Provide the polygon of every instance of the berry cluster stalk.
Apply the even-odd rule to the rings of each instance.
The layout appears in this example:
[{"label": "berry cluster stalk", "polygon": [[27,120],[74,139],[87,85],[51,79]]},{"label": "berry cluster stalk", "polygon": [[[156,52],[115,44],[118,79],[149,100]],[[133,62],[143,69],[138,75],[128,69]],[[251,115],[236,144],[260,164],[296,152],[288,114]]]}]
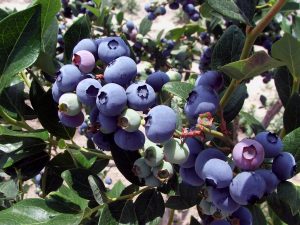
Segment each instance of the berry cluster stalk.
[{"label": "berry cluster stalk", "polygon": [[[246,38],[245,42],[240,58],[240,60],[246,59],[250,54],[253,45],[256,39],[259,35],[272,20],[275,15],[279,12],[286,2],[286,0],[278,0],[273,6],[270,10],[254,28],[247,27],[246,32]],[[230,84],[222,98],[220,102],[220,105],[223,109],[229,100],[231,95],[242,81],[243,80],[232,79],[231,83]]]}]

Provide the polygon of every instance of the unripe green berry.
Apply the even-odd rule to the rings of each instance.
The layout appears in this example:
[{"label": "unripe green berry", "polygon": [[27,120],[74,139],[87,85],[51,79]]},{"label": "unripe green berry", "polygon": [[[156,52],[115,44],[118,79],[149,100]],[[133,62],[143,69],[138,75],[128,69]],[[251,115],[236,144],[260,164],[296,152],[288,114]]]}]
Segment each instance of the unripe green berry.
[{"label": "unripe green berry", "polygon": [[181,81],[182,76],[179,72],[172,70],[167,71],[166,73],[170,79],[170,81]]},{"label": "unripe green berry", "polygon": [[187,159],[189,155],[189,149],[186,143],[182,144],[180,139],[174,138],[166,142],[163,147],[163,150],[167,161],[176,164],[180,164],[184,163]]},{"label": "unripe green berry", "polygon": [[137,159],[134,163],[133,168],[132,170],[134,174],[140,178],[145,178],[151,174],[151,167],[150,167],[145,163],[145,159],[144,158],[141,158]]},{"label": "unripe green berry", "polygon": [[162,148],[159,147],[153,143],[153,145],[145,149],[144,155],[145,161],[149,166],[154,167],[158,166],[162,163],[164,156],[164,154]]},{"label": "unripe green berry", "polygon": [[153,187],[158,187],[162,184],[160,180],[155,177],[155,176],[151,174],[151,175],[147,177],[144,179],[145,183],[146,186]]},{"label": "unripe green berry", "polygon": [[174,172],[172,164],[166,161],[162,161],[164,162],[159,165],[159,166],[152,168],[152,172],[155,177],[162,181],[168,180],[169,179],[173,176]]},{"label": "unripe green berry", "polygon": [[132,109],[128,108],[124,110],[118,120],[118,125],[124,129],[125,130],[129,132],[133,132],[138,130],[141,123],[141,118],[138,112]]},{"label": "unripe green berry", "polygon": [[59,111],[60,111],[69,116],[74,116],[78,114],[81,110],[81,103],[80,103],[78,98],[76,94],[74,93],[64,93],[59,99]]}]

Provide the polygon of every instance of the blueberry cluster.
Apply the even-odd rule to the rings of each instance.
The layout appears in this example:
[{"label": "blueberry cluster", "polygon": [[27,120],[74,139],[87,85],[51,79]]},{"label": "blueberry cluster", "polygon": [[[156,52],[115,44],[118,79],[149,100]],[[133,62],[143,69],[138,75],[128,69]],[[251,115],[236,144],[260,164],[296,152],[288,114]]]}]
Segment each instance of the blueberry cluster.
[{"label": "blueberry cluster", "polygon": [[127,39],[131,40],[132,42],[136,42],[136,38],[138,33],[138,29],[132,21],[128,20],[122,27],[122,32],[126,34]]},{"label": "blueberry cluster", "polygon": [[[169,8],[173,10],[179,9],[180,5],[181,5],[183,10],[190,19],[194,21],[198,21],[200,18],[200,14],[198,10],[196,9],[195,2],[194,0],[168,0]],[[146,4],[145,5],[144,9],[145,7],[146,12],[148,12],[148,19],[151,20],[157,19],[155,18],[160,15],[164,15],[166,12],[165,5],[163,4],[159,4],[158,0],[153,0]]]},{"label": "blueberry cluster", "polygon": [[203,52],[200,57],[199,66],[200,71],[205,72],[203,71],[207,71],[210,68],[211,60],[213,49],[210,47],[206,47]]},{"label": "blueberry cluster", "polygon": [[64,17],[68,18],[72,18],[73,16],[77,16],[79,13],[86,14],[90,16],[93,16],[92,12],[91,12],[81,5],[84,4],[85,4],[92,7],[96,6],[92,0],[77,0],[72,3],[70,3],[70,0],[61,0],[62,6],[62,13]]},{"label": "blueberry cluster", "polygon": [[161,53],[163,57],[167,57],[171,55],[171,51],[173,50],[175,46],[175,42],[172,40],[167,40],[166,38],[162,38],[161,41],[162,45],[162,49],[163,49]]}]

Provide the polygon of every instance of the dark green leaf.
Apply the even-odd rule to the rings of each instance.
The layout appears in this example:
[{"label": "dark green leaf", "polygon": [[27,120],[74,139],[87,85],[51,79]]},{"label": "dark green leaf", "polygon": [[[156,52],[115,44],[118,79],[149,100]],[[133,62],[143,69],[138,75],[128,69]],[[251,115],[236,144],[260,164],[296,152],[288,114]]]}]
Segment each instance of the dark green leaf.
[{"label": "dark green leaf", "polygon": [[71,169],[63,172],[61,176],[65,180],[69,187],[76,191],[79,195],[81,197],[87,199],[92,200],[95,198],[94,197],[92,189],[89,184],[88,178],[91,174],[94,178],[94,179],[98,179],[98,183],[102,185],[103,190],[105,190],[105,187],[103,183],[100,179],[96,174],[94,174],[88,170],[77,168],[75,169]]},{"label": "dark green leaf", "polygon": [[19,202],[14,205],[10,208],[0,212],[0,224],[5,225],[10,225],[14,224],[23,225],[33,225],[31,224],[40,225],[48,224],[55,225],[79,225],[81,220],[82,214],[77,214],[61,213],[54,210],[49,207],[43,199],[26,199]]},{"label": "dark green leaf", "polygon": [[288,67],[280,67],[275,71],[274,80],[277,92],[284,107],[286,107],[292,91],[292,86],[293,78],[289,72],[290,71],[286,68]]},{"label": "dark green leaf", "polygon": [[120,196],[125,187],[125,185],[119,180],[118,182],[114,184],[113,188],[108,192],[107,191],[107,196],[111,198],[116,198]]},{"label": "dark green leaf", "polygon": [[274,59],[270,57],[267,53],[263,51],[260,51],[255,53],[250,57],[244,60],[242,60],[230,63],[221,67],[220,70],[230,77],[239,80],[251,78],[260,74],[273,68],[276,68],[285,65],[284,63]]},{"label": "dark green leaf", "polygon": [[295,158],[297,165],[297,172],[300,172],[300,145],[299,147],[300,139],[300,128],[298,128],[292,131],[284,137],[283,142],[283,147],[284,151],[290,152]]},{"label": "dark green leaf", "polygon": [[217,12],[226,17],[231,19],[240,21],[247,24],[248,25],[252,26],[252,24],[245,15],[244,15],[235,2],[236,1],[230,0],[217,0],[219,1],[211,0],[207,0],[207,2],[211,8],[212,8]]},{"label": "dark green leaf", "polygon": [[188,209],[192,207],[197,203],[193,204],[195,203],[186,202],[183,198],[180,197],[182,196],[175,195],[174,196],[170,196],[166,202],[165,205],[168,208],[179,210],[180,210]]},{"label": "dark green leaf", "polygon": [[300,201],[300,187],[293,184],[293,183],[286,181],[280,183],[277,188],[277,192],[278,198],[287,204],[291,210],[292,214],[295,215],[300,213],[300,207],[299,209]]},{"label": "dark green leaf", "polygon": [[283,37],[272,45],[272,56],[284,62],[287,66],[291,74],[296,77],[300,77],[300,58],[298,57],[300,54],[300,42],[295,38],[292,35],[285,33]]},{"label": "dark green leaf", "polygon": [[0,74],[2,74],[0,77],[0,93],[14,75],[28,67],[34,63],[38,56],[40,51],[41,37],[40,15],[41,10],[41,6],[35,6],[25,10],[12,14],[8,16],[0,22],[0,44],[1,48],[0,53]]},{"label": "dark green leaf", "polygon": [[94,198],[99,205],[101,205],[108,202],[108,199],[104,192],[105,190],[105,188],[101,182],[99,182],[99,179],[91,175],[89,176],[88,177],[88,181],[92,190]]},{"label": "dark green leaf", "polygon": [[139,190],[139,186],[135,185],[136,184],[132,184],[123,189],[123,192],[122,190],[121,195],[126,195],[131,194]]},{"label": "dark green leaf", "polygon": [[0,21],[9,15],[9,13],[3,9],[0,8]]},{"label": "dark green leaf", "polygon": [[43,52],[41,52],[36,62],[35,61],[35,66],[37,66],[39,68],[44,72],[49,75],[54,76],[57,70],[58,71],[60,67],[60,66],[59,62],[52,56],[47,53]]},{"label": "dark green leaf", "polygon": [[290,1],[287,1],[281,9],[281,12],[292,11],[298,10],[300,9],[300,5],[299,2],[292,0],[288,0]]},{"label": "dark green leaf", "polygon": [[182,27],[178,28],[176,28],[169,30],[167,34],[166,35],[165,34],[166,38],[174,40],[178,40],[184,33],[185,29]]},{"label": "dark green leaf", "polygon": [[64,36],[65,48],[64,56],[66,62],[70,62],[70,61],[72,57],[73,49],[77,43],[81,40],[85,38],[89,38],[90,36],[91,25],[89,20],[87,16],[82,16],[73,23],[71,27],[67,30]]},{"label": "dark green leaf", "polygon": [[162,195],[154,189],[149,189],[151,190],[146,190],[146,191],[139,195],[134,203],[134,207],[136,215],[138,219],[139,223],[145,223],[151,221],[157,217],[162,217],[164,214],[165,209],[164,202]]},{"label": "dark green leaf", "polygon": [[45,31],[43,34],[42,39],[42,51],[45,53],[54,57],[56,54],[57,35],[58,33],[59,28],[58,26],[58,22],[56,18],[53,18],[52,21],[49,26]]},{"label": "dark green leaf", "polygon": [[190,225],[202,225],[200,223],[195,217],[191,216],[190,223]]},{"label": "dark green leaf", "polygon": [[153,21],[150,21],[146,16],[141,22],[139,26],[139,33],[143,35],[144,36],[151,30],[152,22]]},{"label": "dark green leaf", "polygon": [[253,19],[256,9],[256,7],[258,0],[250,0],[246,1],[242,0],[236,0],[236,3],[240,10],[244,18],[246,18],[246,21],[253,26],[255,25],[255,22],[254,24]]},{"label": "dark green leaf", "polygon": [[282,221],[271,208],[272,207],[268,206],[268,210],[271,221],[272,219],[272,224],[275,225],[288,225]]},{"label": "dark green leaf", "polygon": [[255,118],[250,114],[246,112],[242,111],[239,112],[241,113],[239,113],[241,117],[245,120],[245,123],[251,127],[252,131],[256,134],[260,132],[265,130],[265,129],[261,123]]},{"label": "dark green leaf", "polygon": [[253,225],[267,225],[267,222],[265,216],[262,211],[261,208],[256,205],[251,205],[249,206],[248,207],[248,208],[250,211],[252,215],[253,221]]},{"label": "dark green leaf", "polygon": [[97,158],[96,156],[91,154],[87,155],[86,153],[86,155],[79,150],[77,149],[78,150],[73,149],[69,149],[69,153],[71,154],[73,159],[75,159],[78,165],[79,166],[84,169],[88,169],[92,167],[92,165],[96,162]]},{"label": "dark green leaf", "polygon": [[170,82],[166,83],[163,87],[163,90],[168,92],[185,100],[188,98],[190,92],[193,90],[194,87],[195,86],[189,83],[187,83],[176,81],[174,82]]},{"label": "dark green leaf", "polygon": [[239,60],[244,44],[245,40],[245,36],[241,30],[237,27],[237,26],[233,25],[228,28],[225,31],[221,37],[216,44],[213,50],[211,62],[212,69],[216,70],[217,69],[221,66],[223,66],[229,63]]},{"label": "dark green leaf", "polygon": [[49,132],[55,136],[65,139],[70,139],[74,136],[75,132],[75,128],[68,128],[62,125],[59,121],[58,114],[58,110],[57,112],[58,107],[57,103],[53,101],[52,92],[50,88],[46,93],[43,89],[38,83],[34,80],[31,85],[30,92],[30,100],[33,107],[38,116],[39,120],[43,127],[49,131]]},{"label": "dark green leaf", "polygon": [[100,15],[100,10],[91,6],[87,4],[82,4],[82,7],[86,8],[88,10],[93,13],[96,17],[99,17]]},{"label": "dark green leaf", "polygon": [[47,140],[49,136],[48,132],[46,131],[40,131],[38,130],[30,132],[28,131],[17,131],[11,130],[4,126],[1,126],[0,124],[0,135],[8,136],[19,137],[27,137],[38,138],[43,140]]},{"label": "dark green leaf", "polygon": [[64,153],[60,153],[50,160],[45,167],[44,174],[43,172],[42,178],[42,182],[41,186],[44,194],[46,195],[51,192],[56,190],[60,187],[63,182],[63,180],[61,177],[61,173],[66,170],[70,169],[75,168],[75,166],[72,158],[70,154],[66,151]]},{"label": "dark green leaf", "polygon": [[122,12],[117,13],[116,18],[119,25],[121,25],[124,17],[124,12],[120,11]]},{"label": "dark green leaf", "polygon": [[195,33],[197,32],[198,33],[205,31],[204,27],[203,29],[199,24],[186,24],[184,27],[184,33],[186,36],[190,36]]},{"label": "dark green leaf", "polygon": [[299,127],[300,127],[300,95],[296,93],[297,94],[292,95],[289,100],[287,104],[284,112],[283,119],[284,127],[287,133],[288,133]]},{"label": "dark green leaf", "polygon": [[156,38],[156,42],[159,43],[161,42],[162,36],[164,32],[164,30],[161,30],[158,34]]},{"label": "dark green leaf", "polygon": [[235,90],[231,96],[230,100],[228,102],[225,107],[223,111],[223,115],[226,122],[228,123],[232,121],[239,113],[243,106],[245,99],[248,97],[247,88],[245,84],[241,84]]},{"label": "dark green leaf", "polygon": [[274,191],[272,194],[268,196],[267,201],[269,206],[276,214],[282,221],[290,225],[300,225],[300,216],[299,214],[295,215],[292,215],[291,209],[289,207],[285,202],[279,199],[277,194]]}]

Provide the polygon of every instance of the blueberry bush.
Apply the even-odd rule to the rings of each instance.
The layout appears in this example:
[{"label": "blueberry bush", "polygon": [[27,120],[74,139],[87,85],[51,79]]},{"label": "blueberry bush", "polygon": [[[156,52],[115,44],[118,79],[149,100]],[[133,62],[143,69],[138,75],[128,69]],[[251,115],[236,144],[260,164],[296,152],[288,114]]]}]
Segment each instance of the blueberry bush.
[{"label": "blueberry bush", "polygon": [[[300,224],[300,188],[293,177],[299,172],[300,154],[300,93],[300,31],[299,2],[292,0],[152,0],[144,6],[144,18],[139,22],[127,19],[123,4],[117,1],[97,0],[70,1],[66,0],[35,0],[23,11],[0,10],[0,197],[0,224],[14,225],[49,224],[56,225],[97,224],[101,225],[128,224],[175,224],[174,215],[179,211],[193,208],[194,212],[189,220],[191,225],[295,225]],[[279,99],[268,111],[266,120],[260,121],[250,113],[242,111],[243,104],[248,104],[247,83],[257,76],[263,76],[264,83],[274,80]],[[152,24],[174,9],[186,17],[183,24],[167,31],[162,30],[157,33],[151,31]],[[282,126],[276,130],[268,128],[269,123],[279,111],[283,107]],[[114,164],[118,172],[127,182],[116,181],[116,177],[109,177],[107,168]],[[130,1],[130,12],[137,8],[136,2]],[[30,192],[35,192],[37,197],[32,199]],[[267,96],[260,101],[266,102]],[[79,138],[87,143],[78,142]]]}]

